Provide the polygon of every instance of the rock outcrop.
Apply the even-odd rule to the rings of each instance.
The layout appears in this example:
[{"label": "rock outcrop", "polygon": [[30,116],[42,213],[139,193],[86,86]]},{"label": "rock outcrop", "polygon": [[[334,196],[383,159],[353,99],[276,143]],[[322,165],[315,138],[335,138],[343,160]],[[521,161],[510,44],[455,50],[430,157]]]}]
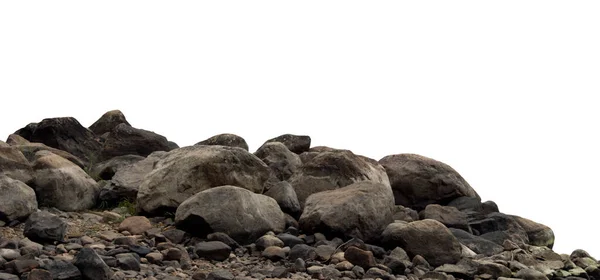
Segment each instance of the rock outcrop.
[{"label": "rock outcrop", "polygon": [[234,134],[225,133],[223,134],[216,135],[204,140],[199,142],[194,145],[218,145],[232,147],[236,147],[241,148],[247,151],[249,150],[248,144],[246,143],[245,139],[239,136]]},{"label": "rock outcrop", "polygon": [[145,157],[156,151],[171,151],[171,146],[169,142],[165,137],[150,131],[145,130],[132,127],[122,122],[112,129],[106,138],[101,150],[100,159],[102,161],[110,159],[117,156],[128,155],[137,155]]}]

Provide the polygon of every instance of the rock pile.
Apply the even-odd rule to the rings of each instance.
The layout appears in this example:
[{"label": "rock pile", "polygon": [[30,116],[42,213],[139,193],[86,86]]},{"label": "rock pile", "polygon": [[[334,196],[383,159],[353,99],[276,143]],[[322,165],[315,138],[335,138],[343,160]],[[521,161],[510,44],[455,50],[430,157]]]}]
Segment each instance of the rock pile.
[{"label": "rock pile", "polygon": [[74,118],[53,118],[30,124],[10,135],[5,143],[0,141],[0,279],[352,279],[581,279],[600,279],[600,263],[582,249],[568,255],[553,252],[554,234],[549,227],[522,217],[502,213],[493,201],[482,202],[478,194],[456,170],[436,160],[413,154],[389,155],[378,161],[345,150],[310,146],[310,137],[286,134],[266,141],[255,153],[250,153],[245,140],[234,134],[220,134],[188,147],[181,148],[156,133],[132,127],[120,111],[110,111],[87,129]]}]

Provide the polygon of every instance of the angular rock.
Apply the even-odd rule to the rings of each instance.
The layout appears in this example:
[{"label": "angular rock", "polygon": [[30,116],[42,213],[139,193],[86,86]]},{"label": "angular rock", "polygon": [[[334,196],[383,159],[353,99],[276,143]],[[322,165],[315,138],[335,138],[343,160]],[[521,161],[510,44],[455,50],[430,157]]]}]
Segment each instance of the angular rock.
[{"label": "angular rock", "polygon": [[367,269],[375,266],[376,262],[372,252],[360,249],[353,246],[347,249],[344,254],[345,259],[355,265],[361,266],[362,268]]},{"label": "angular rock", "polygon": [[173,243],[178,244],[182,243],[186,237],[186,232],[178,229],[173,228],[165,231],[162,233],[165,237],[166,238]]},{"label": "angular rock", "polygon": [[300,153],[306,152],[310,149],[311,139],[309,136],[305,136],[288,134],[285,134],[268,140],[264,143],[279,142],[285,145],[287,149],[297,154],[302,154]]},{"label": "angular rock", "polygon": [[324,191],[337,189],[357,182],[366,181],[371,181],[383,184],[389,186],[389,181],[383,167],[373,160],[368,158],[356,155],[349,151],[330,149],[332,150],[321,152],[311,152],[312,156],[304,161],[302,167],[288,180],[294,188],[301,206],[303,206],[307,198],[312,194]]},{"label": "angular rock", "polygon": [[540,246],[545,246],[551,249],[554,243],[554,234],[551,228],[542,224],[532,221],[528,219],[513,215],[512,218],[524,229],[527,234],[529,241],[529,245]]},{"label": "angular rock", "polygon": [[192,146],[174,150],[168,153],[156,163],[155,169],[148,175],[140,186],[137,198],[138,207],[146,213],[156,213],[168,208],[172,211],[184,201],[193,195],[211,188],[226,185],[232,185],[247,189],[257,193],[262,193],[264,184],[269,176],[269,169],[260,159],[242,149],[222,146]]},{"label": "angular rock", "polygon": [[101,257],[97,254],[95,250],[90,248],[82,248],[76,256],[74,264],[81,272],[84,279],[97,280],[106,280],[111,279],[114,273]]},{"label": "angular rock", "polygon": [[268,231],[283,232],[285,224],[284,215],[274,199],[264,195],[256,194],[246,189],[233,186],[221,186],[200,192],[183,202],[177,209],[175,216],[175,221],[177,226],[193,235],[204,236],[212,232],[224,232],[239,243],[251,243]]},{"label": "angular rock", "polygon": [[276,237],[271,235],[265,235],[261,237],[255,242],[257,249],[262,250],[263,250],[268,247],[275,246],[279,247],[283,247],[284,245],[283,241]]},{"label": "angular rock", "polygon": [[36,193],[39,206],[55,207],[63,211],[77,211],[89,209],[96,205],[99,189],[98,183],[94,180],[79,167],[71,162],[59,156],[47,151],[39,151],[36,155],[37,158],[33,164],[33,168],[35,172],[34,188]]},{"label": "angular rock", "polygon": [[117,169],[109,184],[104,185],[100,191],[99,200],[105,202],[109,205],[116,205],[121,201],[125,200],[132,201],[136,200],[139,188],[145,177],[153,170],[154,166],[162,157],[166,155],[166,152],[162,151],[158,151],[149,155],[148,157],[137,162]]},{"label": "angular rock", "polygon": [[439,266],[445,264],[454,264],[460,260],[462,251],[461,246],[450,230],[447,229],[444,225],[437,221],[428,219],[409,223],[393,223],[387,226],[382,235],[384,245],[388,248],[403,247],[410,256],[422,255],[432,266]]},{"label": "angular rock", "polygon": [[489,261],[485,261],[477,260],[476,261],[478,264],[477,274],[487,274],[492,276],[492,278],[496,279],[500,277],[511,277],[512,275],[512,271],[507,267],[503,265]]},{"label": "angular rock", "polygon": [[132,234],[134,235],[138,235],[142,234],[153,227],[149,219],[143,216],[133,216],[125,219],[119,226],[119,231],[127,231]]},{"label": "angular rock", "polygon": [[117,260],[117,266],[122,269],[125,270],[139,271],[141,270],[140,263],[140,259],[138,255],[133,253],[121,253],[123,254],[118,254],[115,256]]},{"label": "angular rock", "polygon": [[317,255],[317,260],[319,260],[325,262],[329,261],[336,250],[336,247],[335,247],[331,245],[320,245],[316,246],[315,251]]},{"label": "angular rock", "polygon": [[37,210],[38,204],[34,190],[21,181],[14,180],[4,175],[0,174],[0,220],[9,223],[13,221],[26,219],[31,214]]},{"label": "angular rock", "polygon": [[41,269],[33,269],[28,275],[28,280],[53,280],[52,275],[49,271]]},{"label": "angular rock", "polygon": [[207,240],[210,241],[219,241],[226,244],[227,245],[233,249],[235,249],[241,247],[238,243],[225,233],[221,232],[215,232],[207,235]]},{"label": "angular rock", "polygon": [[481,237],[472,234],[463,230],[451,228],[449,229],[456,238],[463,244],[476,253],[481,254],[488,256],[495,255],[501,253],[505,249],[500,245]]},{"label": "angular rock", "polygon": [[394,205],[393,195],[389,185],[368,181],[362,181],[334,190],[316,193],[308,197],[304,211],[299,220],[300,228],[307,233],[323,232],[340,237],[354,237],[369,241],[377,241],[381,233],[389,223],[393,222],[392,218]]},{"label": "angular rock", "polygon": [[518,278],[526,280],[548,280],[548,277],[547,277],[542,273],[534,269],[524,269],[519,271],[515,274],[516,279],[517,278]]},{"label": "angular rock", "polygon": [[267,142],[257,150],[254,154],[269,166],[273,175],[279,180],[288,180],[297,170],[302,164],[300,157],[296,154],[292,152],[283,144],[279,142]]},{"label": "angular rock", "polygon": [[250,150],[245,140],[241,137],[237,135],[225,133],[223,134],[216,135],[195,144],[196,145],[216,145],[241,148],[247,151]]},{"label": "angular rock", "polygon": [[431,204],[427,205],[425,209],[419,213],[420,219],[431,219],[436,220],[440,222],[449,228],[455,228],[464,230],[468,232],[471,230],[468,224],[467,215],[461,212],[454,207],[448,206],[443,206],[436,204]]},{"label": "angular rock", "polygon": [[400,221],[411,222],[419,220],[419,213],[416,211],[407,207],[405,207],[401,205],[395,205],[394,211],[393,218],[396,221]]},{"label": "angular rock", "polygon": [[12,179],[20,181],[26,183],[30,183],[33,179],[33,170],[29,162],[25,157],[21,151],[16,147],[7,146],[9,147],[0,147],[0,176],[6,176]]},{"label": "angular rock", "polygon": [[47,242],[60,241],[64,240],[67,228],[67,223],[55,215],[45,211],[33,212],[26,221],[23,234],[26,237],[33,241],[42,243]]},{"label": "angular rock", "polygon": [[76,280],[81,279],[82,274],[76,266],[70,262],[63,260],[54,260],[43,264],[41,267],[46,270],[49,271],[52,276],[52,279],[71,280]]},{"label": "angular rock", "polygon": [[209,273],[206,279],[207,280],[232,280],[234,279],[234,275],[229,271],[224,269],[218,269],[220,270],[215,270]]},{"label": "angular rock", "polygon": [[105,113],[95,122],[88,128],[97,135],[101,135],[105,133],[110,132],[117,126],[122,123],[128,125],[130,125],[126,119],[123,113],[119,110],[113,110]]},{"label": "angular rock", "polygon": [[304,244],[305,242],[304,240],[296,236],[287,233],[283,233],[277,235],[278,238],[283,241],[285,247],[286,246],[292,248],[296,245],[299,244]]},{"label": "angular rock", "polygon": [[156,151],[169,151],[171,150],[169,142],[165,137],[150,131],[135,128],[123,123],[121,123],[112,130],[104,142],[100,156],[100,160],[107,160],[116,156],[129,155],[137,155],[145,157]]},{"label": "angular rock", "polygon": [[394,194],[396,203],[419,211],[424,209],[428,204],[437,204],[444,205],[456,198],[462,196],[475,197],[480,198],[477,193],[464,179],[461,175],[448,165],[430,158],[414,154],[398,154],[384,157],[379,162],[385,169],[389,178]]},{"label": "angular rock", "polygon": [[284,181],[277,183],[273,186],[266,192],[264,194],[275,199],[283,212],[289,214],[293,217],[299,217],[302,211],[302,209],[299,202],[294,189],[288,182]]},{"label": "angular rock", "polygon": [[100,180],[110,180],[116,173],[120,169],[126,166],[131,165],[144,159],[144,157],[137,155],[124,155],[122,156],[118,156],[94,165],[90,172],[90,176],[95,179]]},{"label": "angular rock", "polygon": [[30,134],[22,130],[14,132],[31,142],[38,142],[57,149],[65,151],[77,157],[87,163],[94,161],[95,154],[96,156],[101,148],[101,144],[95,140],[95,134],[83,126],[74,118],[70,117],[64,117],[62,118],[51,118],[45,119],[36,125]]},{"label": "angular rock", "polygon": [[233,249],[223,242],[217,241],[209,241],[207,242],[201,242],[195,245],[195,252],[199,257],[203,257],[209,259],[218,261],[222,261],[227,260],[232,250]]}]

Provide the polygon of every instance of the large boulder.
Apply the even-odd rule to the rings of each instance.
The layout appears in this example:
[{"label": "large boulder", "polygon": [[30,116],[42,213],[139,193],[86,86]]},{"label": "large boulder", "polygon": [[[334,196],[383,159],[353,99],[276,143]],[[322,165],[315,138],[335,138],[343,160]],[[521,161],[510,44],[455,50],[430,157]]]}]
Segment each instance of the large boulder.
[{"label": "large boulder", "polygon": [[36,154],[37,158],[33,164],[33,168],[35,172],[34,187],[37,197],[39,206],[55,207],[63,211],[77,211],[89,209],[96,205],[99,189],[98,183],[79,167],[71,162],[59,156],[47,151],[41,151]]},{"label": "large boulder", "polygon": [[145,179],[139,188],[137,199],[137,206],[140,211],[152,214],[157,214],[167,211],[173,211],[184,201],[193,195],[216,186],[231,185],[241,187],[256,193],[263,193],[264,184],[269,177],[269,169],[266,164],[252,154],[240,148],[221,146],[214,146],[200,145],[181,148],[170,152],[157,162],[154,169]]},{"label": "large boulder", "polygon": [[0,175],[0,220],[2,220],[9,223],[16,220],[24,220],[32,213],[36,211],[38,206],[34,190],[21,181],[12,179],[4,175]]},{"label": "large boulder", "polygon": [[51,118],[45,119],[36,125],[31,124],[15,133],[21,136],[31,142],[38,142],[54,148],[66,151],[87,163],[93,162],[101,147],[100,143],[96,141],[94,133],[84,127],[73,117],[64,117],[62,118]]},{"label": "large boulder", "polygon": [[112,110],[104,114],[95,122],[88,128],[97,135],[101,135],[105,133],[110,132],[117,126],[122,123],[128,125],[130,125],[121,111],[117,110]]},{"label": "large boulder", "polygon": [[545,246],[552,249],[554,242],[555,237],[552,229],[547,226],[530,220],[522,217],[511,215],[512,218],[524,229],[528,236],[530,245],[539,246]]},{"label": "large boulder", "polygon": [[324,191],[338,189],[360,181],[374,181],[385,185],[389,185],[389,181],[384,169],[376,161],[360,156],[356,155],[350,151],[331,149],[320,152],[312,152],[303,154],[311,154],[297,171],[289,180],[290,183],[294,188],[302,207],[306,199],[312,194]]},{"label": "large boulder", "polygon": [[97,180],[110,180],[116,174],[118,170],[127,166],[131,165],[144,159],[144,157],[136,155],[124,155],[122,156],[118,156],[102,162],[93,165],[91,169],[90,176]]},{"label": "large boulder", "polygon": [[213,232],[224,232],[238,242],[246,244],[251,243],[268,231],[281,232],[285,229],[285,217],[275,200],[267,196],[255,193],[243,188],[232,186],[220,186],[202,191],[184,201],[177,209],[175,216],[176,226],[194,235],[203,236]]},{"label": "large boulder", "polygon": [[432,266],[439,266],[445,264],[455,264],[461,259],[462,249],[461,245],[452,232],[441,223],[430,219],[425,219],[408,223],[402,222],[389,224],[383,232],[382,237],[383,244],[389,249],[397,247],[402,247],[412,259],[417,255],[424,257]]},{"label": "large boulder", "polygon": [[233,134],[225,133],[223,134],[219,134],[197,143],[194,145],[216,145],[241,148],[247,151],[249,150],[248,144],[246,143],[245,139],[240,136]]},{"label": "large boulder", "polygon": [[165,137],[150,131],[135,128],[123,123],[119,124],[110,132],[103,145],[101,153],[100,160],[106,160],[118,156],[131,154],[145,157],[155,151],[169,151],[171,150],[169,142]]},{"label": "large boulder", "polygon": [[304,232],[311,233],[319,232],[345,238],[359,238],[368,242],[373,241],[378,241],[382,232],[389,223],[393,222],[394,200],[390,185],[368,181],[363,181],[352,184],[342,188],[313,194],[306,201],[304,211],[299,220],[300,227]]},{"label": "large boulder", "polygon": [[[155,164],[168,153],[160,150],[151,154],[147,157],[130,165],[125,165],[118,168],[109,183],[104,185],[100,191],[99,200],[110,205],[118,204],[121,201],[125,200],[132,201],[136,200],[139,188],[144,179],[153,169]],[[133,157],[131,155],[125,157]]]},{"label": "large boulder", "polygon": [[254,154],[269,166],[274,176],[275,177],[280,180],[288,180],[302,164],[299,156],[291,151],[283,144],[279,142],[268,142],[259,148]]},{"label": "large boulder", "polygon": [[455,228],[462,229],[466,231],[470,232],[470,228],[468,224],[467,215],[454,207],[448,206],[443,206],[436,204],[429,204],[424,210],[419,213],[420,219],[431,219],[436,220],[440,222],[449,228]]},{"label": "large boulder", "polygon": [[268,140],[267,139],[266,143],[274,142],[278,142],[282,143],[291,151],[297,154],[300,154],[309,150],[311,144],[311,140],[310,136],[296,135],[289,134],[285,134]]},{"label": "large boulder", "polygon": [[385,169],[389,178],[395,197],[396,204],[403,205],[419,211],[424,209],[428,204],[437,204],[444,205],[456,198],[462,196],[475,197],[479,198],[477,192],[464,180],[462,176],[451,167],[441,162],[422,156],[414,154],[398,154],[384,157],[379,162]]},{"label": "large boulder", "polygon": [[49,151],[70,161],[83,169],[89,168],[90,165],[86,163],[77,157],[65,151],[50,147],[42,143],[30,143],[26,144],[13,145],[18,149],[19,149],[29,162],[33,162],[36,158],[35,154],[39,151]]},{"label": "large boulder", "polygon": [[293,188],[287,181],[282,181],[277,183],[268,190],[264,194],[276,200],[283,212],[289,214],[295,218],[299,217],[302,211],[301,207],[296,194]]},{"label": "large boulder", "polygon": [[449,229],[456,238],[464,245],[470,249],[474,252],[478,254],[483,254],[487,256],[490,256],[498,254],[504,251],[504,247],[500,245],[481,237],[472,234],[466,231],[459,229],[451,228]]},{"label": "large boulder", "polygon": [[0,147],[0,175],[5,175],[13,179],[28,183],[33,180],[33,171],[31,166],[29,162],[21,152],[20,150],[15,147],[9,146]]},{"label": "large boulder", "polygon": [[502,213],[495,212],[489,214],[483,219],[474,221],[469,224],[473,231],[482,237],[501,245],[508,239],[518,244],[528,244],[529,242],[528,234],[518,222],[512,217]]}]

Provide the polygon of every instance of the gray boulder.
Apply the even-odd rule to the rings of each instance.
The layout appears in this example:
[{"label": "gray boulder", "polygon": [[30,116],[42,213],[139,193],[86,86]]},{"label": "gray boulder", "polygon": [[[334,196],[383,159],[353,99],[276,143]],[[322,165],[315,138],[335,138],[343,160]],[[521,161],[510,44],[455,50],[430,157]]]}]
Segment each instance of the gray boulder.
[{"label": "gray boulder", "polygon": [[517,216],[512,215],[511,217],[524,229],[527,234],[529,241],[529,245],[540,246],[545,246],[551,249],[553,246],[555,237],[552,229],[545,225],[532,221],[528,219]]},{"label": "gray boulder", "polygon": [[373,181],[386,185],[390,185],[387,176],[383,167],[373,160],[362,156],[355,155],[351,151],[328,148],[321,152],[315,152],[303,153],[312,155],[306,156],[302,166],[289,180],[290,184],[294,187],[300,203],[303,207],[306,199],[312,194],[324,191],[338,189],[360,181]]},{"label": "gray boulder", "polygon": [[474,252],[478,254],[482,254],[488,256],[492,256],[501,253],[505,249],[500,245],[481,237],[477,236],[465,231],[460,229],[451,228],[449,229],[452,233],[459,241],[470,249]]},{"label": "gray boulder", "polygon": [[0,175],[0,220],[3,220],[8,223],[17,220],[24,220],[32,213],[36,211],[38,206],[36,196],[34,190],[21,181],[14,180],[4,175]]},{"label": "gray boulder", "polygon": [[118,168],[109,183],[104,185],[100,191],[99,200],[112,205],[117,204],[121,201],[126,200],[131,201],[135,201],[137,198],[139,187],[145,178],[153,169],[155,164],[166,155],[167,152],[162,151],[158,151],[151,154],[146,158],[129,165],[125,165]]},{"label": "gray boulder", "polygon": [[445,264],[455,264],[461,259],[462,249],[459,242],[449,229],[439,222],[434,220],[427,219],[408,223],[401,222],[389,224],[382,234],[382,241],[385,247],[389,249],[400,247],[406,250],[410,257],[413,258],[418,255],[423,256],[432,266],[439,266]]},{"label": "gray boulder", "polygon": [[173,211],[184,201],[193,195],[208,189],[219,186],[230,185],[241,187],[256,193],[262,193],[264,184],[269,176],[269,170],[265,163],[255,156],[240,148],[221,146],[211,146],[202,145],[180,148],[170,152],[157,162],[153,171],[148,175],[140,186],[137,198],[138,209],[147,213],[159,213],[166,210]]},{"label": "gray boulder", "polygon": [[89,175],[93,178],[99,180],[110,180],[116,173],[120,169],[127,166],[131,165],[144,159],[144,157],[136,155],[124,155],[115,157],[100,163],[94,164]]},{"label": "gray boulder", "polygon": [[384,157],[379,162],[385,169],[389,178],[395,197],[396,204],[398,204],[409,207],[418,211],[423,210],[428,204],[437,204],[444,205],[456,198],[462,196],[475,197],[479,198],[479,196],[473,188],[464,180],[462,176],[451,167],[441,162],[422,156],[414,154],[398,154]]},{"label": "gray boulder", "polygon": [[13,179],[21,181],[25,183],[30,183],[33,179],[33,171],[31,166],[29,162],[18,148],[10,146],[0,147],[0,175],[5,175]]},{"label": "gray boulder", "polygon": [[101,151],[100,160],[106,160],[118,156],[131,154],[145,157],[156,151],[169,151],[171,150],[169,142],[165,137],[150,131],[135,128],[123,123],[121,123],[114,128],[109,134],[104,143]]},{"label": "gray boulder", "polygon": [[99,189],[98,183],[76,165],[69,161],[59,156],[47,151],[41,151],[36,154],[37,158],[33,164],[33,168],[35,172],[34,188],[37,196],[39,206],[55,207],[63,211],[77,211],[89,209],[96,205]]},{"label": "gray boulder", "polygon": [[105,133],[110,132],[117,126],[122,123],[128,125],[130,125],[121,111],[117,110],[112,110],[104,114],[95,122],[88,128],[97,135],[101,135]]},{"label": "gray boulder", "polygon": [[368,181],[363,181],[338,189],[316,193],[308,197],[304,211],[299,220],[300,229],[308,233],[320,232],[340,237],[349,238],[355,237],[367,241],[378,241],[382,232],[389,223],[393,222],[394,199],[390,186],[385,184]]},{"label": "gray boulder", "polygon": [[443,206],[436,204],[427,205],[425,209],[419,213],[420,219],[431,219],[436,220],[440,222],[449,228],[456,228],[464,230],[470,233],[470,228],[468,224],[467,215],[464,213],[453,207],[447,206]]},{"label": "gray boulder", "polygon": [[23,232],[24,236],[35,242],[43,243],[57,241],[64,241],[67,228],[67,223],[65,222],[57,216],[46,211],[41,211],[32,213],[27,220]]},{"label": "gray boulder", "polygon": [[204,236],[212,232],[224,232],[236,241],[244,244],[251,243],[268,231],[281,232],[285,229],[285,217],[275,200],[267,196],[255,193],[243,188],[232,186],[221,186],[199,192],[182,203],[177,209],[175,216],[176,226],[194,235]]},{"label": "gray boulder", "polygon": [[283,212],[289,214],[293,217],[297,218],[301,215],[302,210],[294,189],[289,183],[285,181],[281,181],[273,186],[266,192],[264,194],[275,199]]},{"label": "gray boulder", "polygon": [[222,134],[216,135],[195,144],[196,145],[218,145],[232,147],[236,147],[241,148],[247,151],[249,150],[248,144],[246,143],[245,139],[240,136],[233,134],[226,133]]},{"label": "gray boulder", "polygon": [[283,144],[279,142],[268,142],[259,148],[254,154],[269,166],[274,176],[275,177],[280,180],[288,180],[302,164],[299,156],[291,151]]},{"label": "gray boulder", "polygon": [[309,136],[295,135],[289,134],[285,134],[268,140],[267,139],[266,143],[275,142],[279,142],[283,144],[291,151],[296,154],[300,154],[309,150],[311,143],[311,139]]},{"label": "gray boulder", "polygon": [[37,142],[42,143],[50,147],[66,151],[82,160],[86,163],[92,162],[101,149],[101,144],[96,140],[93,132],[84,127],[73,117],[64,117],[60,118],[48,118],[35,125],[31,124],[15,133],[21,136],[31,142]]}]

